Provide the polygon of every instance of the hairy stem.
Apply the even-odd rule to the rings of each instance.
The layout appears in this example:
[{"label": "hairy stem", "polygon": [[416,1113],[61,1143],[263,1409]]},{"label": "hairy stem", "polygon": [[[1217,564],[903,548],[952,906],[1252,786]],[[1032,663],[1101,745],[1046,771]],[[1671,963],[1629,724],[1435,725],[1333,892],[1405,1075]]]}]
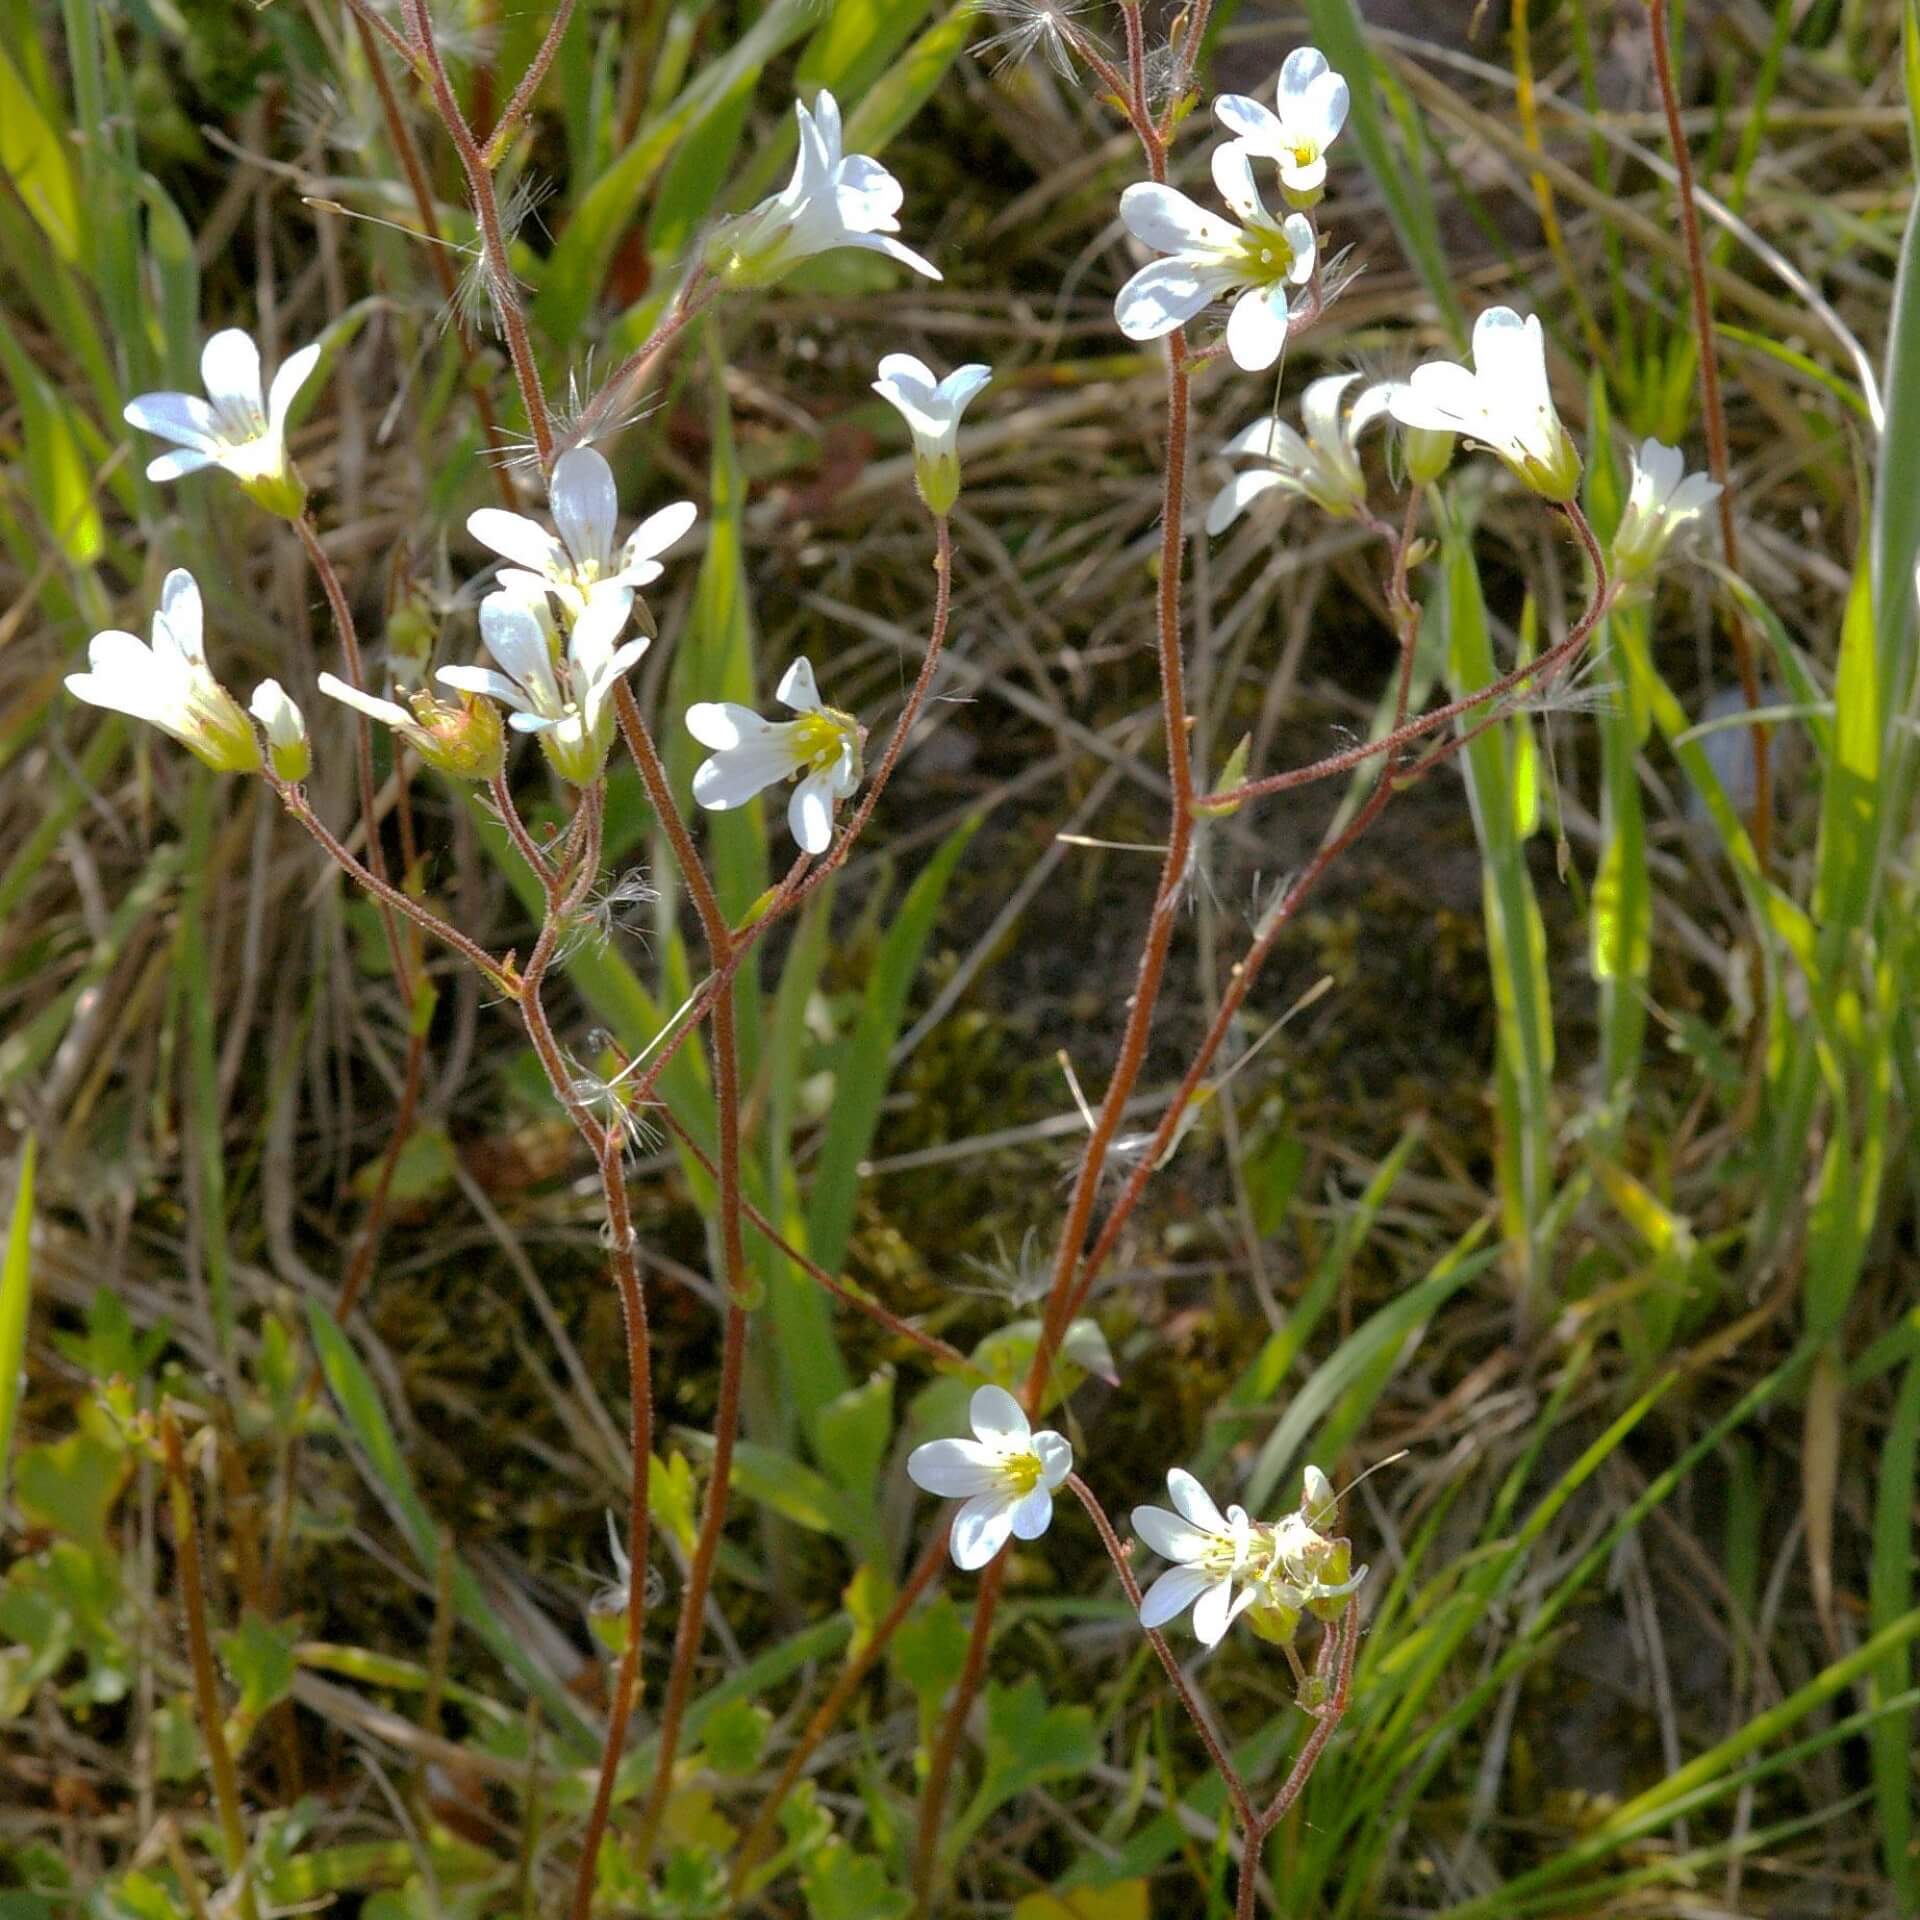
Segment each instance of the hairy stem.
[{"label": "hairy stem", "polygon": [[203,1568],[192,1491],[177,1423],[169,1410],[161,1409],[158,1426],[173,1518],[183,1612],[185,1616],[196,1707],[207,1749],[226,1864],[242,1920],[258,1920],[258,1911],[247,1863],[248,1844],[242,1814],[237,1771],[225,1737],[224,1716],[209,1632]]},{"label": "hairy stem", "polygon": [[[1725,565],[1738,574],[1740,559],[1733,509],[1729,446],[1705,253],[1695,201],[1694,174],[1679,103],[1673,66],[1668,0],[1645,0],[1657,79],[1677,176],[1677,200],[1687,261],[1698,356],[1702,414],[1711,477],[1720,485],[1717,508]],[[1773,808],[1769,728],[1756,722],[1749,730],[1752,739],[1754,788],[1751,828],[1756,858],[1763,871],[1769,865]],[[1761,691],[1750,631],[1736,599],[1729,597],[1725,604],[1742,696],[1750,713],[1761,705]]]}]

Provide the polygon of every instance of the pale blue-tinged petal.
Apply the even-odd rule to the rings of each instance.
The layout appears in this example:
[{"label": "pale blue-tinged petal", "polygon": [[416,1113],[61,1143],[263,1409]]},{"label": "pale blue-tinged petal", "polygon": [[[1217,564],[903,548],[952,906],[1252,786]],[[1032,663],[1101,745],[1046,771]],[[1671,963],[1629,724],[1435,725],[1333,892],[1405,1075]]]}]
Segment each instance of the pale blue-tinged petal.
[{"label": "pale blue-tinged petal", "polygon": [[217,454],[196,448],[179,446],[155,457],[146,467],[146,477],[154,483],[166,483],[217,463]]},{"label": "pale blue-tinged petal", "polygon": [[1168,1491],[1178,1512],[1197,1528],[1214,1535],[1225,1535],[1228,1531],[1227,1521],[1205,1488],[1192,1474],[1181,1468],[1173,1468],[1167,1474]]},{"label": "pale blue-tinged petal", "polygon": [[955,1564],[964,1571],[974,1571],[988,1564],[1005,1546],[1012,1530],[1012,1506],[1006,1496],[998,1493],[984,1493],[967,1500],[955,1517],[949,1539],[950,1554]]},{"label": "pale blue-tinged petal", "polygon": [[1035,1487],[1018,1501],[1011,1513],[1011,1530],[1014,1537],[1023,1541],[1032,1541],[1044,1535],[1050,1525],[1053,1509],[1052,1490],[1043,1485]]},{"label": "pale blue-tinged petal", "polygon": [[1134,1533],[1157,1554],[1171,1561],[1185,1563],[1199,1560],[1209,1548],[1213,1536],[1178,1516],[1155,1506],[1138,1506],[1132,1510],[1131,1523]]},{"label": "pale blue-tinged petal", "polygon": [[617,488],[609,463],[595,448],[579,446],[563,454],[555,464],[550,484],[549,503],[559,536],[576,565],[590,563],[602,572],[610,569],[618,512]]},{"label": "pale blue-tinged petal", "polygon": [[484,546],[545,578],[566,570],[566,553],[557,540],[544,528],[526,516],[489,507],[470,514],[466,525],[471,536]]},{"label": "pale blue-tinged petal", "polygon": [[1220,292],[1216,276],[1204,274],[1188,258],[1170,257],[1152,261],[1137,271],[1124,285],[1115,299],[1115,318],[1124,336],[1132,340],[1145,341],[1159,338],[1195,318]]},{"label": "pale blue-tinged petal", "polygon": [[292,405],[317,367],[321,357],[321,346],[316,341],[299,350],[282,363],[276,371],[267,396],[267,418],[270,432],[283,436]]},{"label": "pale blue-tinged petal", "polygon": [[831,777],[823,773],[809,773],[796,787],[789,800],[788,819],[790,832],[803,851],[816,856],[825,853],[831,845],[833,833],[834,793]]},{"label": "pale blue-tinged petal", "polygon": [[1278,157],[1285,140],[1285,129],[1281,121],[1264,104],[1248,96],[1230,93],[1217,96],[1214,102],[1215,117],[1230,135],[1245,142],[1255,151],[1269,157]]},{"label": "pale blue-tinged petal", "polygon": [[1229,318],[1226,337],[1229,354],[1240,369],[1258,373],[1271,368],[1281,355],[1287,337],[1289,314],[1287,293],[1284,284],[1246,290],[1235,302]]},{"label": "pale blue-tinged petal", "polygon": [[1172,1621],[1213,1584],[1211,1576],[1195,1567],[1176,1566],[1161,1574],[1147,1590],[1142,1599],[1139,1615],[1142,1628],[1157,1629]]},{"label": "pale blue-tinged petal", "polygon": [[819,711],[822,705],[810,661],[803,656],[792,661],[776,690],[776,698],[791,710],[799,712]]},{"label": "pale blue-tinged petal", "polygon": [[169,572],[164,581],[154,625],[155,653],[160,651],[164,635],[186,664],[204,667],[204,614],[201,594],[193,575],[185,569],[177,568]]},{"label": "pale blue-tinged petal", "polygon": [[969,1404],[969,1419],[977,1438],[983,1443],[1011,1451],[1026,1449],[1033,1433],[1027,1415],[1017,1398],[999,1385],[987,1384],[975,1390]]},{"label": "pale blue-tinged petal", "polygon": [[1254,500],[1270,490],[1287,488],[1288,481],[1279,473],[1264,468],[1235,474],[1216,494],[1208,507],[1205,523],[1207,534],[1217,536],[1231,526]]},{"label": "pale blue-tinged petal", "polygon": [[527,707],[526,699],[520,688],[503,674],[482,666],[457,664],[440,667],[434,677],[439,683],[459,691],[483,696],[504,704],[511,709],[525,711]]},{"label": "pale blue-tinged petal", "polygon": [[752,709],[734,702],[704,702],[688,707],[684,723],[696,741],[712,750],[723,751],[737,749],[745,742],[762,740],[775,726]]},{"label": "pale blue-tinged petal", "polygon": [[1073,1470],[1073,1452],[1071,1444],[1063,1435],[1051,1430],[1044,1430],[1032,1436],[1032,1449],[1041,1462],[1041,1486],[1050,1491],[1058,1488]]},{"label": "pale blue-tinged petal", "polygon": [[1202,1593],[1194,1605],[1192,1623],[1196,1638],[1207,1647],[1216,1646],[1224,1636],[1231,1619],[1229,1611],[1232,1599],[1232,1584],[1230,1579],[1219,1579]]},{"label": "pale blue-tinged petal", "polygon": [[1198,252],[1211,253],[1230,251],[1237,246],[1241,235],[1229,222],[1203,208],[1179,190],[1160,183],[1146,182],[1131,185],[1121,194],[1120,216],[1128,231],[1142,243],[1162,253]]},{"label": "pale blue-tinged petal", "polygon": [[184,447],[200,448],[217,438],[217,420],[208,402],[199,396],[172,392],[156,392],[141,395],[128,402],[123,411],[124,421],[138,429],[159,435]]},{"label": "pale blue-tinged petal", "polygon": [[202,351],[201,370],[205,390],[216,411],[265,421],[260,359],[256,343],[241,329],[225,329],[211,336]]}]

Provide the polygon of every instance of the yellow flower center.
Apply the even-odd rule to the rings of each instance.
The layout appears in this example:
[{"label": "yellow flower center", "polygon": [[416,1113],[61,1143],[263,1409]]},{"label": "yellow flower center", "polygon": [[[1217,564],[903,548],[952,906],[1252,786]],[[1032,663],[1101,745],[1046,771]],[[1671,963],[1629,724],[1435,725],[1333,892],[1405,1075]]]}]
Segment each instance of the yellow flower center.
[{"label": "yellow flower center", "polygon": [[803,714],[793,723],[795,730],[793,737],[796,759],[813,772],[826,772],[837,765],[844,750],[850,726],[845,717],[830,710],[823,709]]},{"label": "yellow flower center", "polygon": [[1248,231],[1241,248],[1244,279],[1251,285],[1269,285],[1284,281],[1289,275],[1294,263],[1294,250],[1280,231],[1269,227],[1255,227]]},{"label": "yellow flower center", "polygon": [[1319,156],[1316,145],[1306,141],[1300,141],[1293,146],[1293,157],[1296,165],[1302,167],[1310,166]]},{"label": "yellow flower center", "polygon": [[1030,1451],[1007,1455],[1000,1466],[1001,1475],[1009,1490],[1022,1497],[1031,1492],[1042,1477],[1042,1464],[1036,1452]]}]

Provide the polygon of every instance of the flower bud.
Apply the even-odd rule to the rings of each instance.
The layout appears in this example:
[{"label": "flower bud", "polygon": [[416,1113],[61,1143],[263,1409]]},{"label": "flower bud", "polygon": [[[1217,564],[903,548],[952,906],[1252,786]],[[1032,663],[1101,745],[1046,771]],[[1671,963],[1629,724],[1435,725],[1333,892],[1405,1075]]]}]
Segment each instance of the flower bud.
[{"label": "flower bud", "polygon": [[1405,431],[1403,439],[1404,454],[1410,479],[1418,485],[1432,485],[1444,477],[1454,457],[1455,437],[1452,433],[1426,428],[1412,428]]},{"label": "flower bud", "polygon": [[267,737],[269,763],[276,778],[290,785],[305,781],[311,770],[312,758],[306,725],[301,710],[275,679],[269,679],[256,686],[250,709]]},{"label": "flower bud", "polygon": [[307,499],[307,489],[303,479],[290,457],[284,457],[277,468],[249,477],[236,472],[235,477],[243,492],[257,505],[269,513],[289,521],[298,521],[304,512]]},{"label": "flower bud", "polygon": [[457,704],[446,703],[423,690],[408,696],[416,726],[408,733],[412,743],[428,765],[454,778],[479,781],[490,780],[502,771],[505,761],[505,732],[499,710],[487,700],[471,696]]}]

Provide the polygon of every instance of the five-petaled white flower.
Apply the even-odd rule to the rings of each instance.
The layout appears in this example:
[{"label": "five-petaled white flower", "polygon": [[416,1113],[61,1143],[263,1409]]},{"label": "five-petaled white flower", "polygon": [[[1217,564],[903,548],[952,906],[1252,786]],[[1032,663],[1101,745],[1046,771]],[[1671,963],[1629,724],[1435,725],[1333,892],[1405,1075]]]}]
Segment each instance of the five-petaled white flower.
[{"label": "five-petaled white flower", "polygon": [[1212,167],[1216,187],[1244,224],[1238,226],[1203,208],[1179,190],[1154,182],[1128,186],[1121,199],[1121,219],[1135,238],[1166,256],[1137,270],[1115,299],[1115,314],[1123,334],[1136,341],[1159,338],[1191,320],[1212,302],[1238,291],[1227,328],[1227,347],[1236,364],[1247,372],[1269,369],[1282,353],[1291,316],[1287,290],[1312,278],[1317,244],[1311,223],[1298,211],[1278,220],[1268,211],[1255,184],[1247,151],[1234,141],[1214,149]]},{"label": "five-petaled white flower", "polygon": [[1214,497],[1205,522],[1209,534],[1220,534],[1260,495],[1272,489],[1302,495],[1335,517],[1351,516],[1365,504],[1366,486],[1355,443],[1362,429],[1386,413],[1392,392],[1386,384],[1367,387],[1350,406],[1343,404],[1345,393],[1361,375],[1350,373],[1319,378],[1305,389],[1300,407],[1306,436],[1273,417],[1259,419],[1233,437],[1222,450],[1227,458],[1255,458],[1264,464],[1237,473]]},{"label": "five-petaled white flower", "polygon": [[1020,1403],[1003,1388],[987,1384],[973,1394],[968,1412],[975,1439],[941,1439],[916,1447],[906,1463],[910,1479],[928,1493],[964,1501],[953,1522],[949,1542],[952,1559],[963,1570],[977,1570],[991,1561],[1012,1537],[1028,1542],[1045,1534],[1051,1521],[1053,1494],[1072,1470],[1072,1448],[1061,1434],[1049,1430],[1035,1433]]},{"label": "five-petaled white flower", "polygon": [[311,753],[305,720],[301,710],[277,680],[269,678],[256,686],[249,708],[267,738],[269,762],[276,777],[293,785],[305,780],[311,770]]},{"label": "five-petaled white flower", "polygon": [[605,458],[593,448],[575,448],[559,457],[550,480],[550,503],[558,538],[529,517],[496,508],[476,510],[466,522],[472,537],[517,565],[500,571],[500,585],[529,599],[552,593],[572,629],[584,621],[604,630],[608,642],[624,627],[638,590],[663,574],[659,558],[687,533],[698,514],[692,502],[678,501],[643,520],[616,551],[618,500],[613,474]]},{"label": "five-petaled white flower", "polygon": [[322,348],[317,342],[300,349],[281,364],[264,394],[259,352],[251,336],[237,328],[214,333],[203,348],[201,371],[207,398],[175,391],[140,394],[126,405],[123,416],[129,424],[175,443],[173,449],[156,457],[147,468],[148,479],[164,483],[214,464],[228,472],[259,505],[283,517],[297,517],[305,502],[305,488],[286,451],[286,427],[290,407],[318,364]]},{"label": "five-petaled white flower", "polygon": [[1621,582],[1639,581],[1657,565],[1671,539],[1716,500],[1723,489],[1704,473],[1685,474],[1684,455],[1650,436],[1643,442],[1634,459],[1629,496],[1612,544],[1612,564]]},{"label": "five-petaled white flower", "polygon": [[1243,1508],[1233,1505],[1224,1517],[1197,1478],[1177,1467],[1168,1472],[1167,1485],[1177,1513],[1153,1506],[1136,1507],[1132,1514],[1132,1528],[1157,1554],[1176,1563],[1156,1579],[1141,1600],[1140,1621],[1149,1630],[1166,1625],[1191,1605],[1195,1635],[1205,1646],[1217,1646],[1236,1616],[1259,1597],[1251,1572],[1258,1544],[1257,1531]]},{"label": "five-petaled white flower", "polygon": [[1479,315],[1472,334],[1473,368],[1439,360],[1416,367],[1406,383],[1395,386],[1389,406],[1394,418],[1408,428],[1461,435],[1495,453],[1525,484],[1549,500],[1565,504],[1577,493],[1582,461],[1555,410],[1547,375],[1544,336],[1538,317],[1495,306]]},{"label": "five-petaled white flower", "polygon": [[258,737],[236,700],[210,673],[204,652],[202,598],[193,576],[182,568],[168,573],[151,625],[151,645],[120,629],[97,633],[89,644],[89,670],[67,676],[65,686],[77,699],[154,724],[186,746],[208,765],[222,772],[255,772],[263,764]]},{"label": "five-petaled white flower", "polygon": [[696,740],[713,751],[694,773],[692,795],[701,806],[717,812],[739,807],[769,786],[800,775],[789,804],[788,822],[795,841],[809,854],[823,854],[831,844],[835,805],[853,792],[861,780],[863,730],[851,716],[821,703],[810,662],[802,657],[793,662],[777,689],[776,698],[800,717],[788,722],[768,721],[750,708],[731,702],[699,703],[687,709],[686,724]]},{"label": "five-petaled white flower", "polygon": [[528,599],[513,590],[488,594],[479,611],[482,640],[501,671],[481,666],[446,666],[435,674],[441,684],[496,700],[510,711],[508,723],[516,732],[537,734],[550,762],[565,780],[584,788],[600,776],[612,744],[613,716],[610,701],[614,686],[644,656],[650,642],[643,636],[615,647],[617,625],[592,610],[575,621],[562,655],[559,636],[544,596]]},{"label": "five-petaled white flower", "polygon": [[895,353],[881,359],[873,388],[903,415],[913,436],[916,485],[930,511],[940,516],[952,511],[961,483],[956,440],[960,419],[967,405],[991,378],[991,367],[976,363],[962,366],[940,380],[915,356]]},{"label": "five-petaled white flower", "polygon": [[708,248],[707,263],[726,285],[738,288],[772,284],[804,258],[844,246],[880,252],[934,281],[943,277],[932,264],[894,238],[904,190],[884,166],[868,155],[844,155],[840,108],[831,93],[821,91],[810,114],[804,102],[796,102],[798,145],[794,169],[786,188],[719,228]]},{"label": "five-petaled white flower", "polygon": [[502,771],[505,758],[504,730],[497,709],[484,700],[470,697],[455,705],[440,701],[423,689],[409,694],[411,709],[349,685],[332,674],[323,671],[316,682],[319,692],[390,728],[410,743],[426,763],[457,779],[488,780]]},{"label": "five-petaled white flower", "polygon": [[1277,115],[1255,99],[1234,93],[1216,98],[1215,117],[1251,154],[1278,162],[1282,186],[1291,205],[1310,206],[1321,197],[1327,172],[1326,153],[1345,125],[1349,106],[1349,85],[1316,48],[1296,48],[1283,63],[1277,85]]}]

